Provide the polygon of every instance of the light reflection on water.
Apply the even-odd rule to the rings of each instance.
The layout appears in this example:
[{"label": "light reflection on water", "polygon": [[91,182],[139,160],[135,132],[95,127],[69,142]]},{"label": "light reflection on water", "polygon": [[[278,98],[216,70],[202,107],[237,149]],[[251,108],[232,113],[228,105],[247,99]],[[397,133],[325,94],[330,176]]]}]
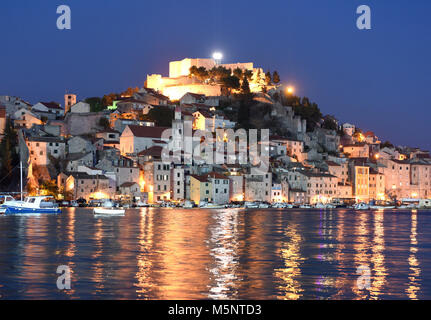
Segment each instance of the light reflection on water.
[{"label": "light reflection on water", "polygon": [[[114,299],[431,299],[431,254],[431,216],[429,211],[399,211],[355,212],[347,210],[250,210],[238,209],[204,210],[163,209],[149,208],[128,210],[125,217],[94,217],[89,209],[67,209],[61,215],[21,216],[0,216],[0,298],[37,299],[103,298]],[[59,291],[56,287],[57,276],[56,271],[59,265],[68,265],[72,273],[72,290]],[[358,278],[357,269],[360,265],[371,269],[370,290],[360,290],[356,284]]]}]

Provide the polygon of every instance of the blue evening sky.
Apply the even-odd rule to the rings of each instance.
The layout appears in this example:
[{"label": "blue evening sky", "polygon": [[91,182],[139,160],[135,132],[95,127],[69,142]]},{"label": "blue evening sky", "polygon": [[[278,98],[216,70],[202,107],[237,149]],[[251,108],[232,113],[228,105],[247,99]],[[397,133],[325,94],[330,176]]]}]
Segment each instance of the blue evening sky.
[{"label": "blue evening sky", "polygon": [[[427,0],[360,0],[292,0],[268,1],[213,0],[209,1],[77,0],[1,0],[0,6],[0,95],[17,95],[31,102],[54,100],[64,104],[62,97],[66,90],[78,94],[79,99],[121,91],[130,86],[143,86],[147,73],[168,73],[168,61],[191,57],[209,57],[215,49],[224,53],[224,62],[253,62],[267,70],[278,70],[283,82],[295,85],[298,95],[305,96],[318,103],[324,114],[333,114],[342,121],[354,123],[364,130],[372,130],[383,140],[389,140],[396,144],[418,146],[430,149],[431,102],[431,1]],[[362,4],[370,5],[372,12],[372,31],[361,31],[356,28],[356,8]],[[56,28],[57,5],[68,4],[72,12],[72,30],[62,32]]]}]

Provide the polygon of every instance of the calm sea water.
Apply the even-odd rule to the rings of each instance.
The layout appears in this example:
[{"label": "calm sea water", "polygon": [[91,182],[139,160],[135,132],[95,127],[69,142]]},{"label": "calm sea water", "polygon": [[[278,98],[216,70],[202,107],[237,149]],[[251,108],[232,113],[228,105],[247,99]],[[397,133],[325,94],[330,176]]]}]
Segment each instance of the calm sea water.
[{"label": "calm sea water", "polygon": [[[347,210],[320,211],[268,209],[262,210],[227,209],[223,210],[196,210],[148,208],[127,210],[125,217],[94,218],[90,209],[66,209],[59,215],[23,216],[0,216],[0,299],[239,299],[431,299],[431,211],[417,211],[356,212]],[[57,290],[58,265],[68,265],[72,271],[72,285],[70,290]],[[370,269],[370,290],[360,290],[357,285],[359,266]]]}]

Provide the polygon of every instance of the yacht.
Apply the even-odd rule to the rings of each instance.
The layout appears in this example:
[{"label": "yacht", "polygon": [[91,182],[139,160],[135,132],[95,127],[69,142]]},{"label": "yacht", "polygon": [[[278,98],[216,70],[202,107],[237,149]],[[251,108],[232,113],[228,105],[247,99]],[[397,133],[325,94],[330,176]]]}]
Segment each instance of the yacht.
[{"label": "yacht", "polygon": [[31,196],[22,201],[9,201],[4,203],[1,207],[5,214],[48,214],[52,213],[54,214],[61,213],[61,209],[59,209],[52,196]]}]

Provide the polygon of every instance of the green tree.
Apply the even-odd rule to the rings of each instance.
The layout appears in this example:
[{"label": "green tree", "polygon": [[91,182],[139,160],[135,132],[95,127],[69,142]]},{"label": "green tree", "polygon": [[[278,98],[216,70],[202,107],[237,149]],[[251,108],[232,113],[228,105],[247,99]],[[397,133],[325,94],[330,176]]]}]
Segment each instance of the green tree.
[{"label": "green tree", "polygon": [[246,76],[244,74],[243,80],[241,86],[241,90],[242,94],[250,94],[250,88],[249,83]]},{"label": "green tree", "polygon": [[222,86],[228,91],[229,95],[233,89],[239,89],[240,87],[240,81],[236,76],[232,76],[230,75],[221,79],[221,82]]},{"label": "green tree", "polygon": [[238,112],[238,127],[246,129],[250,128],[250,106],[247,100],[241,100],[240,105]]},{"label": "green tree", "polygon": [[100,126],[106,130],[110,128],[110,124],[109,120],[105,117],[101,117],[99,120],[99,126]]},{"label": "green tree", "polygon": [[380,147],[382,149],[386,147],[389,148],[394,148],[394,146],[390,141],[386,141],[382,143],[381,142]]},{"label": "green tree", "polygon": [[322,123],[322,128],[330,130],[334,130],[336,131],[338,130],[338,126],[335,120],[330,117],[326,117],[324,120],[323,125]]},{"label": "green tree", "polygon": [[54,196],[56,199],[59,193],[58,184],[57,186],[56,180],[49,180],[45,181],[42,181],[42,182],[39,187],[40,192],[45,195]]},{"label": "green tree", "polygon": [[170,107],[164,106],[157,106],[149,111],[147,115],[143,115],[143,120],[148,121],[154,121],[156,126],[167,127],[171,127],[173,118],[173,111]]},{"label": "green tree", "polygon": [[132,88],[130,87],[128,88],[120,94],[122,95],[120,96],[125,96],[129,97],[134,95],[133,94],[139,91],[139,88],[138,87]]},{"label": "green tree", "polygon": [[189,69],[190,73],[190,76],[193,76],[197,78],[202,81],[206,80],[209,76],[209,72],[207,71],[205,67],[199,67],[193,66]]},{"label": "green tree", "polygon": [[84,101],[90,105],[90,111],[93,112],[99,112],[105,109],[102,98],[97,97],[92,97],[85,99],[86,100]]},{"label": "green tree", "polygon": [[272,80],[274,84],[278,84],[280,82],[280,78],[278,72],[276,71],[274,71],[272,76]]},{"label": "green tree", "polygon": [[243,73],[245,77],[246,77],[249,82],[252,80],[253,75],[253,71],[251,70],[244,70],[244,73]]},{"label": "green tree", "polygon": [[266,85],[271,85],[272,79],[270,71],[268,71],[267,73],[266,71],[265,77],[265,81]]},{"label": "green tree", "polygon": [[119,98],[119,95],[114,93],[109,93],[111,94],[105,95],[103,96],[102,101],[103,107],[105,108],[113,104],[113,102]]},{"label": "green tree", "polygon": [[237,77],[239,79],[243,78],[243,72],[241,68],[235,68],[233,71],[233,75]]},{"label": "green tree", "polygon": [[13,170],[19,163],[19,156],[17,150],[18,141],[17,134],[13,127],[10,119],[8,119],[5,126],[3,139],[1,140],[0,147],[0,186],[7,188],[12,182],[14,178]]}]

